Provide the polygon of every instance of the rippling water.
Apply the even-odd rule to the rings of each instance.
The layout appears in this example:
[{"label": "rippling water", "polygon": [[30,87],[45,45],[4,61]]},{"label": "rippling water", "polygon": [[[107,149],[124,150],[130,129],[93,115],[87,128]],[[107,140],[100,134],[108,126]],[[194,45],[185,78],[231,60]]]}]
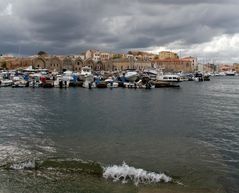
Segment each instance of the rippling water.
[{"label": "rippling water", "polygon": [[131,90],[125,89],[102,90],[72,89],[61,90],[57,89],[22,89],[0,88],[0,157],[1,165],[35,159],[43,160],[51,157],[76,158],[100,162],[103,166],[114,165],[121,165],[124,161],[134,167],[159,173],[163,172],[184,185],[174,184],[147,185],[137,187],[132,184],[113,183],[107,180],[87,175],[71,174],[57,175],[47,171],[32,172],[28,171],[0,170],[0,192],[88,192],[159,192],[163,190],[167,191],[190,192],[239,192],[239,107],[239,77],[231,78],[214,78],[209,82],[184,82],[180,89]]}]

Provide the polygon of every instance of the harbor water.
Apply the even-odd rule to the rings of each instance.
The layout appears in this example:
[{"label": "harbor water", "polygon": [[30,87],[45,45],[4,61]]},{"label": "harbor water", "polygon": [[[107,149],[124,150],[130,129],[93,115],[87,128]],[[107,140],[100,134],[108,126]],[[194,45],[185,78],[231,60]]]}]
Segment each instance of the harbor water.
[{"label": "harbor water", "polygon": [[239,77],[213,77],[210,82],[181,82],[181,88],[166,88],[146,90],[136,89],[95,89],[71,88],[67,89],[19,88],[0,88],[0,193],[32,193],[39,192],[50,193],[54,192],[59,193],[90,193],[147,193],[182,192],[213,193],[217,192],[234,193],[239,192]]}]

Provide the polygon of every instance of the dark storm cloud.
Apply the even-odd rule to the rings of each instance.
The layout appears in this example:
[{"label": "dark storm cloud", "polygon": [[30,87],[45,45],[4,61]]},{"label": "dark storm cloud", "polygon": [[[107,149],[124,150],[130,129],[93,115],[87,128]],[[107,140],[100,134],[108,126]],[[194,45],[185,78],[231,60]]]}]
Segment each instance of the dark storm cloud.
[{"label": "dark storm cloud", "polygon": [[201,0],[197,1],[189,0],[146,0],[148,1],[142,0],[138,0],[138,2],[145,3],[145,2],[154,3],[159,4],[157,3],[166,4],[195,4],[193,5],[197,4],[208,3],[212,4],[221,3],[235,2],[235,0]]},{"label": "dark storm cloud", "polygon": [[[0,30],[1,52],[16,53],[17,47],[21,47],[22,54],[32,54],[39,50],[45,50],[53,54],[57,53],[61,54],[78,53],[89,48],[96,48],[106,50],[118,51],[127,50],[133,48],[146,49],[150,47],[163,46],[176,41],[181,41],[186,46],[190,47],[191,45],[210,41],[213,37],[223,34],[233,34],[238,32],[239,23],[238,18],[239,14],[238,10],[239,6],[236,0],[202,0],[198,1],[192,0],[120,0],[116,1],[110,0],[42,0],[35,1],[29,0],[12,0],[6,1],[0,0],[1,5],[0,8],[1,13],[0,18],[1,26]],[[12,13],[7,14],[6,7],[11,4],[12,6]]]}]

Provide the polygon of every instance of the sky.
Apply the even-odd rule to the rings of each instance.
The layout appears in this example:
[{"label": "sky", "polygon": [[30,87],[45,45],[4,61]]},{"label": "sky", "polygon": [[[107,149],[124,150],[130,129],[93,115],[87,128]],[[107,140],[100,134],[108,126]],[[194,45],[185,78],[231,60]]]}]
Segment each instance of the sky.
[{"label": "sky", "polygon": [[105,51],[120,52],[126,52],[130,50],[139,50],[157,53],[163,50],[175,51],[181,56],[194,56],[199,58],[202,62],[227,63],[239,62],[239,0],[0,0],[0,53],[4,54],[25,55],[33,55],[42,50],[52,54],[79,54],[88,49],[97,49]]}]

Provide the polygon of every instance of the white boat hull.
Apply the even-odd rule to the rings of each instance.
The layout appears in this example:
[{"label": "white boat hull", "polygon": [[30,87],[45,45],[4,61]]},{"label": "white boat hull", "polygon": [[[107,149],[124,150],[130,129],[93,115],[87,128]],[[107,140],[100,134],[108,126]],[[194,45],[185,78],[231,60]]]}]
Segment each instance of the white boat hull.
[{"label": "white boat hull", "polygon": [[116,82],[112,82],[114,83],[108,83],[107,86],[109,88],[118,88],[119,84]]},{"label": "white boat hull", "polygon": [[3,87],[8,87],[13,85],[13,81],[11,80],[1,80],[1,82],[0,86]]},{"label": "white boat hull", "polygon": [[130,82],[135,82],[138,78],[138,73],[136,72],[128,72],[125,74],[125,78]]}]

